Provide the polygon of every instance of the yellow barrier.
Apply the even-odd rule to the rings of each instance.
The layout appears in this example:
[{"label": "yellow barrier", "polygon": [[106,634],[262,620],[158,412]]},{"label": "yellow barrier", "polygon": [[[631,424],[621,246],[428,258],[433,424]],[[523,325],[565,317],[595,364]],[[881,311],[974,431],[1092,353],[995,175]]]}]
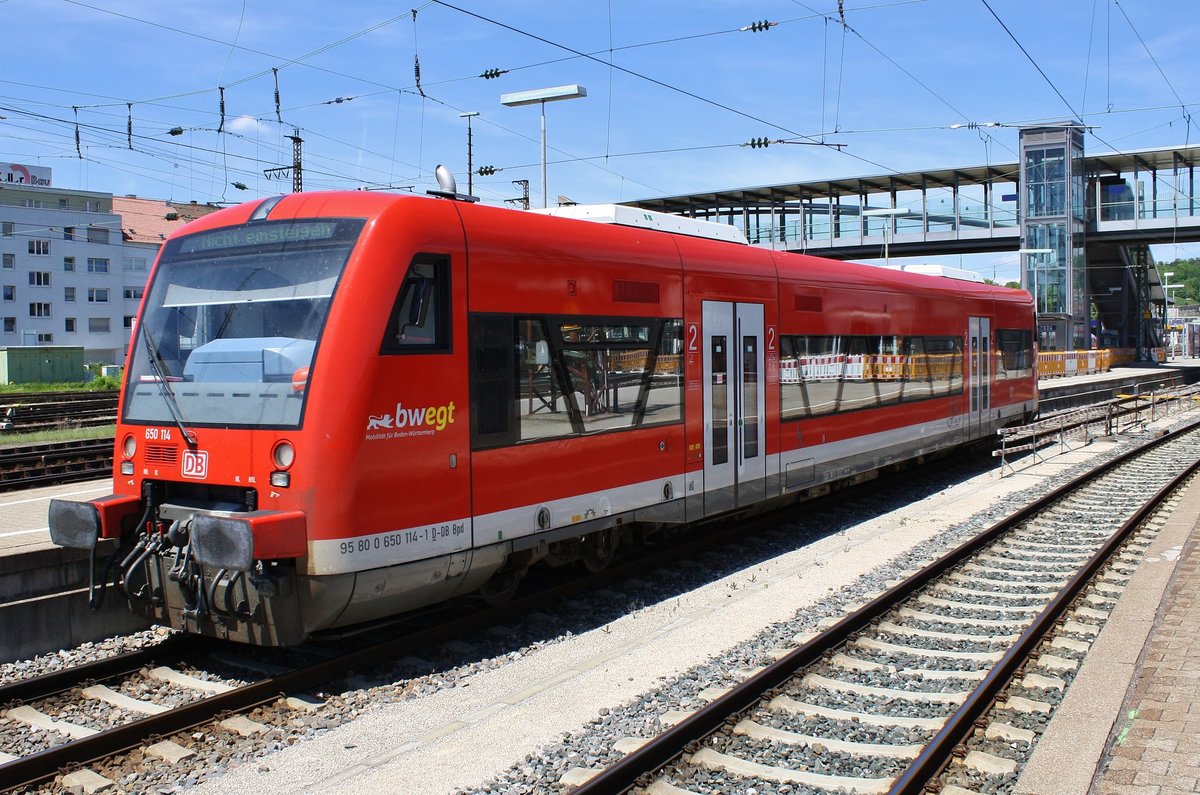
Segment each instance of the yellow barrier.
[{"label": "yellow barrier", "polygon": [[1038,352],[1038,377],[1045,377],[1082,375],[1109,371],[1113,366],[1133,362],[1136,358],[1136,351],[1132,349],[1101,349],[1097,350],[1063,351]]}]

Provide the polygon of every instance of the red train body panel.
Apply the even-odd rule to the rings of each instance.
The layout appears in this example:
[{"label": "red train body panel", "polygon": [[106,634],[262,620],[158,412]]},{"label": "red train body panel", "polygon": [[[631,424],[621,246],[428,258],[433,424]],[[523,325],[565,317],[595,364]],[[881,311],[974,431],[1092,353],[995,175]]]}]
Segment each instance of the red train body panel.
[{"label": "red train body panel", "polygon": [[764,507],[828,490],[830,483],[987,436],[1036,410],[1031,300],[1019,291],[775,252],[706,237],[698,224],[682,233],[490,208],[455,201],[357,193],[297,194],[231,208],[192,223],[166,243],[142,300],[119,411],[113,496],[85,503],[54,501],[49,524],[56,543],[88,548],[100,537],[118,538],[117,583],[136,610],[178,628],[266,645],[292,644],[319,630],[365,621],[477,590],[502,597],[534,562],[604,566],[616,546],[641,532]]}]

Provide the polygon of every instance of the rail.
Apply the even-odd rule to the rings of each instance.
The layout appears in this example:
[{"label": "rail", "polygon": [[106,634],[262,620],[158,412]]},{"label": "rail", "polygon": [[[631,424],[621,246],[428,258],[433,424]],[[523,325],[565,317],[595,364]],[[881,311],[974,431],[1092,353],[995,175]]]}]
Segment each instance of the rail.
[{"label": "rail", "polygon": [[99,438],[0,448],[0,491],[4,491],[56,483],[72,482],[108,476],[111,472],[113,459],[113,437]]},{"label": "rail", "polygon": [[[999,447],[992,451],[992,456],[1000,459],[1002,476],[1006,470],[1015,471],[1007,457],[1020,453],[1033,452],[1036,460],[1042,460],[1038,450],[1047,445],[1057,442],[1062,453],[1070,449],[1069,434],[1082,430],[1081,444],[1087,445],[1097,435],[1110,436],[1119,431],[1119,423],[1122,418],[1130,420],[1131,425],[1155,421],[1159,415],[1169,414],[1173,405],[1177,411],[1195,407],[1200,398],[1200,384],[1183,387],[1173,387],[1144,394],[1120,395],[1108,402],[1078,410],[1053,415],[1025,425],[1008,427],[998,430]],[[1103,423],[1103,431],[1094,435],[1090,428]]]},{"label": "rail", "polygon": [[[632,751],[572,790],[572,795],[617,795],[648,783],[650,775],[675,760],[770,693],[822,659],[919,592],[932,581],[955,568],[1046,509],[1099,476],[1113,471],[1145,452],[1176,440],[1181,433],[1197,429],[1199,422],[1178,433],[1156,439],[1111,460],[1092,471],[1075,478],[974,537],[885,592],[733,688]],[[951,716],[921,753],[891,784],[887,792],[912,794],[932,791],[929,787],[977,725],[978,720],[1094,576],[1162,500],[1200,468],[1199,459],[1186,466],[1137,509],[1091,557],[1039,614],[971,695]]]},{"label": "rail", "polygon": [[[503,605],[464,611],[458,606],[405,616],[400,622],[383,621],[357,628],[384,638],[357,648],[348,638],[369,636],[363,631],[343,639],[341,653],[321,656],[320,660],[149,717],[133,719],[124,724],[0,764],[0,790],[32,786],[62,771],[75,769],[128,750],[154,738],[166,738],[226,714],[241,714],[286,694],[306,693],[318,685],[344,677],[349,672],[388,663],[406,655],[519,619],[557,599],[570,598],[677,561],[681,548],[673,544],[663,549],[652,549],[596,574],[577,576],[548,584]],[[194,664],[202,654],[222,645],[216,640],[196,635],[174,635],[154,647],[0,686],[0,709],[24,703],[146,667],[151,659],[162,664],[183,658]],[[693,537],[687,544],[697,554],[746,535],[746,523],[730,522],[710,527],[711,532]],[[767,515],[754,521],[761,527],[769,526],[772,520]]]},{"label": "rail", "polygon": [[90,427],[114,423],[119,394],[115,391],[74,391],[68,392],[11,393],[0,395],[0,434],[26,432],[64,427]]}]

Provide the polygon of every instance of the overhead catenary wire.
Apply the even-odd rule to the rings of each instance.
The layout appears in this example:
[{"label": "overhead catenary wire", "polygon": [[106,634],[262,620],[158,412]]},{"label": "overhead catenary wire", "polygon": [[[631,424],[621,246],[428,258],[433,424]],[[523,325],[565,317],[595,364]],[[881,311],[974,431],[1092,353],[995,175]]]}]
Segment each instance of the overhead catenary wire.
[{"label": "overhead catenary wire", "polygon": [[[806,139],[818,145],[825,145],[819,139],[791,129],[781,124],[764,119],[756,115],[733,107],[631,69],[613,64],[613,68],[631,76],[651,83],[673,92],[689,97],[703,103],[784,132],[794,137]],[[572,53],[578,56],[601,64],[605,63],[602,59],[568,46],[488,17],[459,7],[442,0],[431,0],[434,4],[439,5],[559,49]],[[892,169],[867,157],[835,148],[839,152],[860,161],[888,171]]]},{"label": "overhead catenary wire", "polygon": [[1161,77],[1178,102],[1189,130],[1194,122],[1187,110],[1187,105],[1182,98],[1156,58],[1153,52],[1148,46],[1130,17],[1121,4],[1119,0],[1112,0],[1122,15]]},{"label": "overhead catenary wire", "polygon": [[[270,106],[271,110],[261,115],[239,113],[236,109],[237,104],[241,99],[242,92],[238,92],[238,95],[231,94],[232,103],[230,108],[235,108],[234,112],[226,117],[224,126],[225,128],[221,135],[229,135],[234,133],[229,124],[231,119],[245,119],[248,125],[250,119],[256,119],[260,121],[266,121],[270,116],[274,118],[275,123],[281,123],[283,114],[288,111],[281,107],[282,103],[272,102]],[[339,135],[335,134],[326,136],[328,140],[342,146],[346,147],[348,151],[360,152],[363,157],[378,157],[385,162],[389,162],[390,159],[386,157],[378,151],[372,151],[369,146],[360,146],[345,140],[338,140]],[[211,132],[214,127],[221,128],[219,117],[209,111],[206,115],[211,122],[193,125],[187,125],[187,129],[196,131],[196,139],[200,139],[204,137],[205,132]],[[655,42],[645,42],[640,44],[617,46],[610,40],[608,48],[602,52],[606,57],[603,61],[607,68],[609,62],[613,59],[612,53],[618,52],[624,49],[641,46],[651,46]],[[208,167],[197,161],[185,162],[180,156],[174,156],[175,166],[180,169],[180,174],[183,174],[186,169],[193,168],[207,172]],[[69,103],[64,107],[79,108],[79,115],[81,120],[85,114],[90,118],[96,118],[90,115],[96,113],[103,112],[102,108],[98,106],[91,108],[82,103],[74,102],[76,103]],[[88,126],[82,126],[82,130],[84,138],[83,142],[83,154],[85,157],[89,150],[95,152],[96,143],[88,140],[96,133],[90,132]],[[152,117],[144,120],[145,112],[138,113],[138,127],[140,133],[144,128],[147,130],[153,130],[158,129],[159,125]],[[126,107],[122,109],[125,112],[121,114],[123,122],[128,126],[130,114],[130,107],[132,103],[129,98],[116,97],[111,104],[115,106],[123,103]],[[402,113],[404,108],[402,92],[404,89],[393,87],[389,87],[377,93],[389,93],[395,90],[397,99],[396,109],[398,116]],[[431,80],[432,75],[426,74],[422,76],[422,85],[427,93],[431,85],[444,85],[446,81],[436,80]],[[612,152],[611,141],[604,148],[605,154],[615,157],[626,157],[636,156],[638,152]],[[582,162],[589,159],[594,160],[596,159],[594,155],[587,154],[577,157],[570,156],[563,153],[568,159],[560,159],[555,162]],[[126,128],[125,135],[124,148],[136,151],[138,144],[138,138],[133,138],[134,147],[129,147],[130,136]],[[670,151],[665,148],[658,148],[652,146],[646,147],[641,151],[652,154],[666,151]],[[435,98],[431,100],[439,102],[446,107],[454,107],[455,103],[446,101],[447,97],[439,98]],[[269,69],[263,71],[257,74],[265,74],[269,71],[275,79],[278,75],[279,66],[277,65]],[[840,116],[835,115],[833,129],[840,133],[842,132],[841,127]],[[879,130],[894,129],[904,129],[904,125],[880,125]],[[868,131],[859,124],[859,129],[846,131],[849,134],[866,134]],[[860,8],[847,8],[843,7],[843,12],[853,17],[853,13],[863,10]],[[269,156],[265,156],[257,161],[264,165],[274,165]],[[198,111],[194,108],[181,108],[182,111],[189,113],[197,113],[204,114],[204,111]],[[666,41],[679,40],[690,37],[682,37],[676,36],[674,37],[661,39],[660,41]],[[401,15],[397,15],[397,18],[411,18],[411,11],[406,11]],[[802,128],[803,132],[811,137],[822,133],[814,133],[808,129]],[[306,156],[312,156],[314,159],[319,155],[315,149],[310,152],[306,152]],[[885,167],[880,164],[875,164],[883,171],[892,171],[892,169]],[[306,137],[310,136],[312,132],[312,128],[306,126]],[[193,151],[199,153],[204,151],[204,147],[196,147]],[[326,130],[330,129],[329,125],[319,124],[318,127]],[[347,75],[347,79],[359,80],[359,76]],[[78,3],[77,1],[76,5],[93,8],[95,6],[88,6],[87,3]],[[930,125],[929,129],[935,129],[939,127],[943,127],[946,125]],[[688,151],[688,147],[675,147],[679,151]],[[696,36],[703,35],[722,35],[718,31],[717,33],[701,34],[696,34]],[[825,124],[821,124],[818,129],[825,130],[829,125]],[[295,107],[305,107],[305,103],[299,101]],[[76,159],[80,158],[79,146],[76,150]],[[277,63],[287,59],[276,56],[272,56],[278,59]],[[843,46],[846,36],[846,31],[843,27]],[[577,58],[582,56],[571,54],[567,58]],[[342,158],[343,162],[350,162],[353,158]],[[369,96],[372,92],[364,94],[356,94],[356,96]],[[610,81],[615,70],[609,70]],[[427,8],[434,3],[427,3],[421,8]],[[109,13],[107,9],[96,9],[105,13]],[[330,70],[322,70],[334,74],[341,74]],[[172,155],[166,153],[165,158],[172,159]],[[1092,115],[1084,113],[1084,118],[1087,119]],[[830,14],[821,14],[822,17],[829,18]],[[238,46],[239,51],[246,51],[245,48]],[[219,146],[209,151],[217,151],[221,148]],[[331,42],[327,47],[336,45],[336,42]],[[696,147],[697,151],[701,150],[704,145]],[[363,31],[357,31],[355,35],[361,35]],[[841,85],[840,77],[838,85],[840,93]],[[395,180],[381,180],[381,182],[391,182]],[[399,152],[393,145],[394,154]],[[499,129],[504,129],[502,125],[496,125]],[[270,87],[264,86],[265,90],[270,91]],[[745,131],[749,133],[756,133],[759,131]],[[387,24],[388,20],[384,20],[381,24]],[[226,81],[230,83],[240,82],[241,81]],[[380,171],[380,177],[383,176],[384,171]],[[477,76],[473,76],[469,79],[477,79]],[[417,96],[417,92],[413,91],[413,96]],[[267,106],[267,102],[265,101],[261,105]],[[207,37],[214,41],[218,40],[211,37]],[[223,42],[227,47],[230,42]],[[267,99],[264,91],[263,100]],[[179,31],[176,27],[177,32],[188,32],[186,31]],[[116,126],[114,121],[113,127],[115,130]],[[331,171],[338,171],[334,167]],[[245,129],[243,126],[237,129]],[[454,78],[457,79],[468,79],[466,78]],[[320,51],[315,49],[312,52]],[[266,107],[262,108],[266,112]],[[487,123],[492,123],[489,119]],[[1002,146],[1004,142],[999,142]],[[610,97],[610,103],[613,97]],[[348,136],[340,136],[344,138]],[[378,149],[383,147],[375,147]]]},{"label": "overhead catenary wire", "polygon": [[[222,42],[215,38],[192,33],[175,27],[104,9],[76,0],[67,0],[76,5],[97,11],[132,20],[190,36],[195,36],[204,40],[221,43],[229,47],[231,54],[234,49],[238,49],[260,54],[266,54],[259,50],[240,46],[236,41],[232,43]],[[298,63],[316,53],[322,52],[387,25],[401,18],[406,15],[397,15],[324,46],[311,51],[300,57],[288,60],[286,64]],[[654,44],[678,41],[705,35],[716,35],[720,33],[735,32],[732,30],[714,33],[664,39],[654,42],[646,42],[625,47],[619,49],[650,46]],[[882,3],[864,7],[864,9],[882,8],[890,6],[903,5],[925,2],[927,0],[898,0],[900,2]],[[265,70],[235,81],[230,81],[230,85],[236,85],[255,78],[260,75],[267,74]],[[410,12],[414,20],[414,27],[416,11],[434,5],[432,1]],[[170,95],[172,97],[180,97],[204,92],[187,92]],[[276,79],[276,96],[278,91],[277,86],[278,67],[274,67],[270,70]],[[217,129],[224,133],[224,118],[220,118]],[[282,123],[282,119],[278,109],[278,96],[277,100],[276,111],[277,122]],[[859,158],[881,168],[886,167],[863,158]],[[587,57],[588,54],[575,53],[571,57]],[[341,74],[330,70],[321,70],[336,74]],[[218,87],[219,93],[223,93],[223,87]],[[815,16],[819,16],[818,12],[812,12]],[[785,20],[785,22],[796,21],[798,20]],[[839,88],[839,103],[840,101],[840,86]],[[100,107],[98,104],[91,107]],[[389,91],[395,89],[388,87]],[[419,60],[417,64],[419,70]]]},{"label": "overhead catenary wire", "polygon": [[1086,126],[1086,124],[1080,115],[1062,93],[1007,25],[996,13],[987,0],[980,1],[1021,51],[1063,103],[1071,112],[1072,116]]}]

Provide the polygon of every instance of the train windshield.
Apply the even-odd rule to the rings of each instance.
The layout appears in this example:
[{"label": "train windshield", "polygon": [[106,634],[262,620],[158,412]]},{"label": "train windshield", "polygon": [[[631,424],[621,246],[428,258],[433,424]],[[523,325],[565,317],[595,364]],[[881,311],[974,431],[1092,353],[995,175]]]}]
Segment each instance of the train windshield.
[{"label": "train windshield", "polygon": [[133,337],[125,400],[125,421],[152,423],[286,428],[299,426],[311,366],[335,288],[364,222],[357,219],[324,219],[256,223],[196,233],[167,243],[145,300],[139,329]]}]

